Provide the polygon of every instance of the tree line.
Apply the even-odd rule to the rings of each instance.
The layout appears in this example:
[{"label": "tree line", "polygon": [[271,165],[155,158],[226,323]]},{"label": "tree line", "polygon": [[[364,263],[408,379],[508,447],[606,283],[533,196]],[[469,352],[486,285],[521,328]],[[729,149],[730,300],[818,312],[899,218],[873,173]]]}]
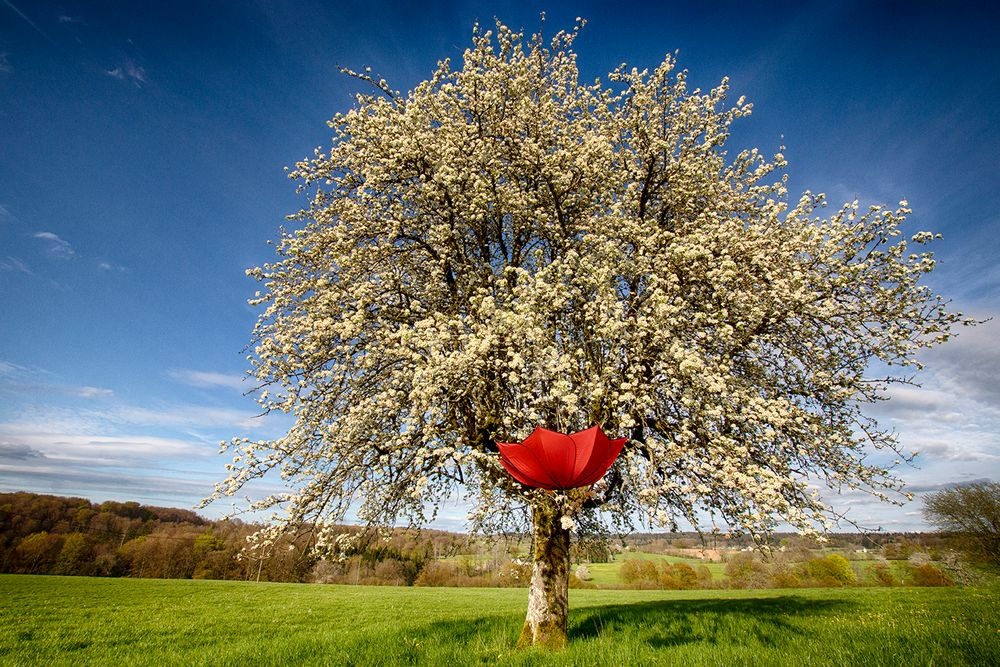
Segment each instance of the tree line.
[{"label": "tree line", "polygon": [[[395,530],[377,540],[362,540],[335,559],[323,560],[308,549],[314,537],[309,531],[285,536],[262,552],[246,551],[247,538],[263,526],[234,519],[213,521],[188,510],[114,501],[94,503],[86,499],[20,492],[0,494],[0,572],[8,573],[161,578],[222,579],[381,585],[522,587],[530,579],[530,545],[525,536],[512,535],[506,540],[480,540],[466,535],[435,530]],[[871,561],[856,569],[854,580],[838,557],[816,555],[814,542],[797,535],[774,535],[771,559],[736,550],[746,548],[744,536],[652,533],[623,536],[620,540],[573,539],[570,558],[574,564],[605,563],[625,555],[620,585],[638,588],[711,588],[723,586],[741,588],[852,585],[943,585],[959,575],[954,548],[968,545],[970,534],[934,533],[829,534],[827,546],[848,555],[849,560]],[[706,568],[629,560],[628,552],[644,552],[689,558],[700,548],[713,550],[725,563],[725,580],[713,578]],[[569,580],[573,587],[588,587],[587,575]],[[338,526],[340,533],[359,533],[360,526]],[[964,557],[982,556],[989,548],[966,552]]]},{"label": "tree line", "polygon": [[[133,502],[108,501],[97,504],[83,498],[17,492],[0,494],[0,572],[8,573],[161,578],[232,579],[293,582],[314,580],[319,558],[308,549],[314,536],[307,532],[283,537],[263,552],[245,552],[247,538],[263,526],[234,519],[216,521],[206,519],[189,510],[149,506]],[[403,570],[415,572],[405,583],[412,583],[426,561],[455,555],[466,548],[466,536],[427,529],[419,533],[397,531],[378,545],[362,544],[346,557],[373,566],[388,560],[408,563]],[[349,534],[361,529],[344,525],[338,529]]]}]

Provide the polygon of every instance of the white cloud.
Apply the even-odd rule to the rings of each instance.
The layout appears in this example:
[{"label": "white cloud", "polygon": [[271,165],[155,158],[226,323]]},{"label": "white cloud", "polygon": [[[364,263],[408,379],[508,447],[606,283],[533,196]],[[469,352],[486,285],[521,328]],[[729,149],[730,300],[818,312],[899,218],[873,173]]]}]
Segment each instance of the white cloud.
[{"label": "white cloud", "polygon": [[933,420],[937,422],[961,421],[964,417],[955,407],[955,396],[948,392],[928,386],[895,385],[890,387],[886,393],[887,400],[872,405],[865,411],[880,418]]},{"label": "white cloud", "polygon": [[[218,456],[215,444],[185,439],[132,433],[109,435],[93,424],[54,423],[47,421],[0,423],[0,490],[16,490],[88,497],[94,499],[138,500],[168,506],[193,507],[212,492],[214,484],[225,477],[223,457]],[[285,490],[276,480],[251,483],[246,491],[261,496]],[[232,501],[221,501],[210,506],[205,514],[220,516],[237,508],[227,506]]]},{"label": "white cloud", "polygon": [[[284,415],[258,416],[252,403],[236,394],[233,407],[191,402],[148,401],[139,405],[122,402],[111,389],[98,386],[63,384],[54,374],[43,369],[0,359],[0,489],[151,501],[170,506],[192,506],[211,493],[214,483],[224,479],[227,458],[218,454],[218,441],[241,435],[269,436],[282,430]],[[172,372],[176,377],[208,386],[238,387],[238,376],[182,369]],[[228,510],[221,504],[208,510],[213,514]]]},{"label": "white cloud", "polygon": [[978,478],[954,482],[915,483],[907,485],[907,491],[914,493],[928,493],[951,488],[966,486],[975,483],[991,482],[990,478]]},{"label": "white cloud", "polygon": [[222,387],[240,390],[244,390],[249,387],[244,381],[244,376],[240,375],[188,369],[172,369],[166,373],[171,378],[183,384],[198,387]]},{"label": "white cloud", "polygon": [[[912,466],[902,465],[894,471],[904,483],[906,490],[917,493],[978,479],[1000,479],[1000,386],[996,382],[997,371],[1000,367],[1000,323],[991,322],[972,328],[959,328],[952,340],[922,356],[927,369],[915,377],[923,386],[893,385],[886,393],[889,400],[864,407],[865,412],[877,418],[882,427],[895,430],[904,451],[919,453]],[[837,510],[850,510],[847,516],[860,524],[895,530],[925,530],[929,527],[921,520],[919,499],[902,507],[882,504],[875,499],[849,491],[841,495],[827,490],[823,495]],[[882,453],[871,458],[875,463],[891,461],[893,456]]]},{"label": "white cloud", "polygon": [[33,273],[26,263],[16,257],[8,256],[5,260],[0,260],[0,271],[4,271],[19,272],[28,275],[33,275]]},{"label": "white cloud", "polygon": [[[247,409],[199,404],[152,401],[142,406],[115,401],[99,403],[94,407],[94,400],[115,398],[115,392],[109,388],[90,385],[72,385],[55,382],[52,374],[45,370],[21,365],[0,359],[0,396],[5,397],[6,414],[13,414],[11,408],[16,404],[21,406],[20,414],[35,424],[34,430],[45,430],[45,424],[58,424],[69,432],[80,433],[88,429],[93,432],[118,433],[124,428],[143,427],[160,427],[188,433],[200,428],[227,433],[231,431],[257,431],[270,425],[273,419],[260,415],[255,408]],[[239,376],[180,369],[168,373],[173,377],[200,386],[219,386],[240,389]],[[87,399],[88,403],[60,404],[56,397]]]},{"label": "white cloud", "polygon": [[264,423],[258,412],[225,408],[198,406],[187,406],[180,409],[174,416],[175,422],[178,426],[193,427],[209,427],[227,429],[255,430],[263,427]]},{"label": "white cloud", "polygon": [[974,400],[1000,410],[1000,387],[996,375],[1000,365],[1000,322],[993,320],[974,327],[959,329],[956,336],[947,343],[925,355],[928,366],[948,392]]},{"label": "white cloud", "polygon": [[908,437],[908,445],[918,452],[917,465],[929,465],[935,462],[951,461],[978,462],[986,464],[993,463],[1000,463],[1000,452],[995,434],[989,431],[953,432],[942,429],[936,432],[929,428]]},{"label": "white cloud", "polygon": [[115,394],[111,389],[86,385],[79,386],[56,383],[51,381],[52,375],[43,370],[28,367],[0,360],[0,395],[10,395],[22,398],[26,395],[37,395],[49,397],[54,395],[69,396],[87,399],[111,398]]},{"label": "white cloud", "polygon": [[252,433],[271,433],[276,427],[275,419],[247,410],[186,404],[165,404],[150,406],[122,405],[113,403],[104,407],[94,407],[84,404],[69,407],[41,404],[26,405],[14,422],[0,423],[0,430],[14,423],[24,432],[63,432],[81,435],[110,434],[117,436],[131,432],[147,432],[177,434],[203,442],[217,443],[220,438]]},{"label": "white cloud", "polygon": [[128,268],[124,266],[115,264],[105,260],[99,260],[97,263],[97,268],[102,271],[126,273],[130,272]]},{"label": "white cloud", "polygon": [[[0,458],[0,489],[85,497],[97,503],[107,500],[138,501],[168,507],[196,508],[200,501],[211,493],[215,482],[221,478],[219,472],[211,470],[177,470],[167,467],[153,466],[124,472],[111,468],[90,467],[47,461],[6,463]],[[269,513],[241,513],[239,504],[233,499],[222,499],[196,511],[204,517],[219,518],[232,514],[249,521],[268,521]],[[261,497],[287,490],[281,484],[255,480],[249,484],[247,491]]]},{"label": "white cloud", "polygon": [[0,360],[0,376],[9,376],[28,371],[26,367],[6,361]]},{"label": "white cloud", "polygon": [[73,258],[76,253],[72,246],[67,242],[54,233],[46,231],[34,233],[34,238],[44,241],[47,245],[47,253],[51,256],[61,259],[67,260]]},{"label": "white cloud", "polygon": [[0,461],[23,460],[38,458],[45,458],[43,453],[24,444],[18,444],[6,442],[0,442]]},{"label": "white cloud", "polygon": [[7,52],[0,52],[0,72],[7,73],[11,72],[13,69],[9,61]]},{"label": "white cloud", "polygon": [[[1000,365],[1000,323],[992,321],[972,328],[960,328],[953,339],[923,356],[928,368],[916,378],[922,387],[904,385],[892,387],[888,393],[890,400],[869,407],[868,412],[877,417],[881,425],[896,430],[904,450],[919,452],[912,467],[903,467],[897,470],[909,491],[918,494],[979,479],[1000,479],[1000,389],[995,380]],[[899,530],[928,530],[928,525],[921,519],[919,499],[904,509],[865,504],[855,510],[860,519],[873,518],[882,527]]]},{"label": "white cloud", "polygon": [[137,88],[149,82],[144,68],[130,61],[126,61],[125,63],[110,70],[106,70],[106,74],[121,81],[130,80]]},{"label": "white cloud", "polygon": [[148,82],[144,68],[137,66],[130,62],[126,63],[126,73],[132,80],[138,84],[142,84]]},{"label": "white cloud", "polygon": [[120,406],[104,414],[107,418],[115,422],[137,425],[182,428],[196,428],[203,427],[230,430],[255,430],[264,426],[264,420],[254,412],[236,409],[195,405],[170,405],[153,408],[134,406]]},{"label": "white cloud", "polygon": [[179,476],[156,469],[134,470],[125,475],[116,470],[67,465],[63,462],[41,462],[37,465],[23,464],[6,465],[0,460],[0,488],[41,493],[87,497],[98,502],[105,500],[142,501],[164,506],[192,508],[202,498],[212,491],[212,475],[204,474],[197,479],[189,473]]},{"label": "white cloud", "polygon": [[87,386],[86,386],[72,388],[70,389],[71,393],[82,398],[107,398],[113,396],[114,393],[111,389]]},{"label": "white cloud", "polygon": [[49,460],[79,461],[91,465],[134,464],[144,460],[156,460],[212,454],[202,443],[194,443],[178,439],[143,435],[109,435],[101,433],[70,433],[47,429],[45,424],[25,423],[0,424],[0,438],[7,448],[23,448]]},{"label": "white cloud", "polygon": [[882,425],[896,430],[905,450],[921,452],[916,464],[943,482],[954,482],[966,475],[1000,475],[1000,386],[996,381],[996,372],[1000,365],[1000,323],[989,322],[972,328],[961,328],[953,339],[923,356],[928,368],[916,378],[923,386],[900,385],[891,387],[887,393],[889,400],[869,407],[868,412],[877,417]]}]

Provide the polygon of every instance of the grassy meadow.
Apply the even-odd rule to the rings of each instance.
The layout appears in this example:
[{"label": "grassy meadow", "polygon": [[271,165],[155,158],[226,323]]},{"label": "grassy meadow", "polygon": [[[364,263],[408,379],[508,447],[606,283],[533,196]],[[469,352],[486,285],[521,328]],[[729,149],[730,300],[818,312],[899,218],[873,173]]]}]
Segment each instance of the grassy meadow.
[{"label": "grassy meadow", "polygon": [[114,664],[119,665],[299,665],[407,664],[598,665],[645,664],[714,665],[1000,665],[1000,588],[874,588],[755,591],[724,590],[683,591],[571,590],[570,647],[559,653],[514,649],[526,605],[525,589],[486,589],[367,587],[239,582],[0,575],[0,665]]}]

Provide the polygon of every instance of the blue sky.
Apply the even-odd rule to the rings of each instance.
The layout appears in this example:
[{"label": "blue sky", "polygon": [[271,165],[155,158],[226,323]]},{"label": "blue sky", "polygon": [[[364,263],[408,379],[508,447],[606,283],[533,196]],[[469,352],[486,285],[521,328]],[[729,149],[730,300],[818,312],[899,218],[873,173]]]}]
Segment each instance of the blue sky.
[{"label": "blue sky", "polygon": [[[834,204],[857,197],[865,204],[910,201],[913,228],[940,232],[939,267],[928,282],[964,312],[983,318],[1000,314],[1000,274],[996,259],[1000,229],[1000,57],[997,9],[982,3],[846,2],[802,3],[637,3],[627,10],[600,3],[61,2],[0,0],[0,488],[190,507],[210,491],[226,460],[216,454],[220,438],[276,436],[286,423],[280,418],[260,418],[241,378],[246,366],[243,350],[257,315],[246,303],[256,287],[243,270],[268,260],[282,219],[302,204],[282,169],[330,140],[325,120],[352,105],[357,86],[335,68],[370,66],[403,91],[427,77],[442,56],[459,60],[476,20],[488,24],[494,16],[531,32],[545,10],[547,31],[571,27],[577,15],[589,20],[576,45],[585,80],[603,75],[620,62],[651,68],[675,50],[695,85],[707,87],[730,75],[733,96],[746,95],[756,111],[734,131],[732,146],[785,147],[791,189],[827,192]],[[917,493],[969,479],[1000,479],[1000,325],[990,321],[929,356],[922,389],[903,387],[875,412],[922,456],[903,476]],[[918,502],[898,508],[849,493],[830,500],[856,520],[894,530],[923,528]],[[438,525],[461,529],[463,511],[454,507]],[[218,504],[205,512],[216,517],[228,508]]]}]

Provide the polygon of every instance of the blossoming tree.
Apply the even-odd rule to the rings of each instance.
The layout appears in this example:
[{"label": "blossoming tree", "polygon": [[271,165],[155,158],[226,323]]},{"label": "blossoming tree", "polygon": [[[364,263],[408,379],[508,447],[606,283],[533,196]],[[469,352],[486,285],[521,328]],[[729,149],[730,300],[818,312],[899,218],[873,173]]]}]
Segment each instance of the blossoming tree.
[{"label": "blossoming tree", "polygon": [[[532,528],[534,565],[522,643],[562,644],[566,639],[568,550],[571,531],[642,517],[659,526],[724,524],[760,536],[781,521],[805,531],[821,530],[833,514],[815,491],[819,485],[864,489],[887,500],[901,485],[885,461],[906,456],[894,438],[861,411],[893,382],[904,381],[918,349],[943,341],[959,318],[918,280],[934,266],[930,253],[910,249],[932,239],[931,233],[902,234],[908,207],[860,209],[856,201],[822,218],[823,196],[809,194],[789,203],[780,153],[768,158],[755,150],[724,151],[731,123],[751,113],[743,98],[727,105],[727,81],[710,91],[691,90],[671,57],[652,71],[619,67],[602,82],[580,82],[572,45],[579,28],[548,40],[516,33],[498,23],[494,32],[476,29],[460,70],[443,60],[430,78],[403,96],[367,73],[351,73],[376,87],[351,110],[332,118],[333,147],[297,164],[291,175],[311,198],[277,246],[278,260],[247,272],[264,285],[252,303],[265,308],[254,331],[251,359],[262,407],[295,417],[287,435],[268,441],[233,440],[230,476],[212,496],[233,495],[247,482],[278,469],[292,491],[256,502],[255,508],[279,507],[285,525],[311,524],[320,534],[349,511],[372,525],[430,521],[443,502],[465,493],[474,529]],[[567,433],[596,425],[628,442],[611,470],[594,485],[566,492],[522,485],[501,466],[496,443],[521,441],[537,426]],[[865,372],[876,362],[901,373],[874,379]]]}]

